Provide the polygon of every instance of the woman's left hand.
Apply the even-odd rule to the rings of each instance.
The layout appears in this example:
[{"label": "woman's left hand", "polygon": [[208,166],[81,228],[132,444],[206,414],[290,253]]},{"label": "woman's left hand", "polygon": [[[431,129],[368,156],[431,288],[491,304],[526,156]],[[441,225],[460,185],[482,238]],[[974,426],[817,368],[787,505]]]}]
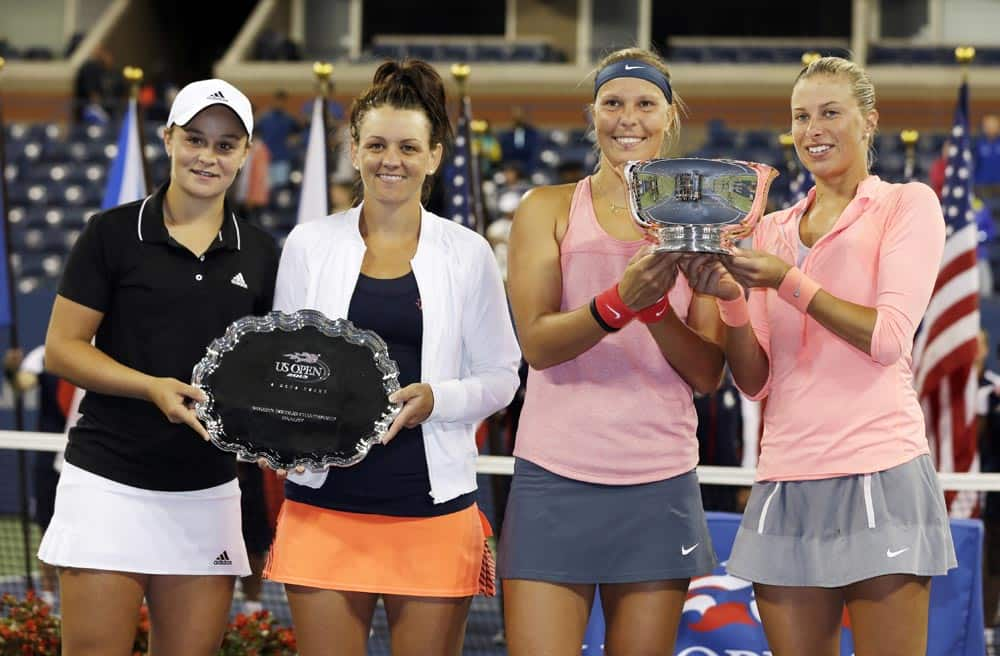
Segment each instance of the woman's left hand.
[{"label": "woman's left hand", "polygon": [[424,383],[414,383],[400,389],[389,396],[389,401],[393,403],[403,403],[402,408],[382,440],[382,444],[387,444],[404,428],[412,428],[424,422],[430,415],[434,407],[434,397],[431,385]]},{"label": "woman's left hand", "polygon": [[766,252],[749,249],[733,248],[734,254],[720,258],[726,268],[740,285],[746,288],[760,287],[778,289],[788,270],[793,267],[776,256]]},{"label": "woman's left hand", "polygon": [[724,300],[734,300],[743,295],[743,290],[715,254],[685,254],[680,261],[680,266],[684,273],[692,290],[700,294],[714,296]]}]

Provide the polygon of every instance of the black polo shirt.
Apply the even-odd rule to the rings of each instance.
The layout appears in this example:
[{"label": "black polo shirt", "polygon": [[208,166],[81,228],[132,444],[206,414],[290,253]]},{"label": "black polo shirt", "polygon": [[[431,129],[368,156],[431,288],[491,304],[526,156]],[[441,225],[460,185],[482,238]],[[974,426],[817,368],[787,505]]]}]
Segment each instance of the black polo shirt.
[{"label": "black polo shirt", "polygon": [[[166,184],[148,198],[99,213],[91,219],[69,255],[58,294],[105,314],[95,337],[96,347],[122,364],[152,376],[191,381],[193,368],[205,353],[207,345],[239,317],[266,314],[271,308],[278,261],[277,245],[269,234],[237,218],[227,202],[219,236],[200,258],[169,236],[162,217]],[[204,442],[187,424],[171,424],[154,404],[141,400],[88,392],[81,405],[82,419],[70,433],[65,460],[88,471],[125,484],[146,489],[173,491],[204,489],[231,480],[236,475],[235,456]]]}]

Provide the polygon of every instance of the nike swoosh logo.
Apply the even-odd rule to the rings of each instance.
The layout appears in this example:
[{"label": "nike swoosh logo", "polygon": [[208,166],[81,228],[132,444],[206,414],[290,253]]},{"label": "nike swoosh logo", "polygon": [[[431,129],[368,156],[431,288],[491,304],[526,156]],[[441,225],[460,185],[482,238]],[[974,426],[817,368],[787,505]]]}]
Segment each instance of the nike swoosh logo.
[{"label": "nike swoosh logo", "polygon": [[887,549],[886,554],[887,558],[894,558],[905,552],[909,550],[909,547],[908,547],[895,551],[890,550],[892,549]]},{"label": "nike swoosh logo", "polygon": [[626,64],[625,66],[625,70],[632,70],[645,68],[646,67],[640,66],[631,66]]},{"label": "nike swoosh logo", "polygon": [[689,547],[681,546],[681,552],[682,556],[687,556],[698,547],[701,543],[697,543]]},{"label": "nike swoosh logo", "polygon": [[618,311],[614,310],[611,306],[607,305],[604,307],[614,315],[616,319],[620,319],[622,315]]}]

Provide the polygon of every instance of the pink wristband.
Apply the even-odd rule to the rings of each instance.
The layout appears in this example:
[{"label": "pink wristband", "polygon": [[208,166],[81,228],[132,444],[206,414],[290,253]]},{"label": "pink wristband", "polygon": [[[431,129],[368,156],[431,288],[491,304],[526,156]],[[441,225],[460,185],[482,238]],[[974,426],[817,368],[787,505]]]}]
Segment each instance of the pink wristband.
[{"label": "pink wristband", "polygon": [[795,307],[802,313],[806,313],[809,305],[820,288],[819,284],[807,276],[797,267],[793,267],[788,270],[777,291],[779,297]]},{"label": "pink wristband", "polygon": [[745,297],[741,295],[738,298],[731,300],[716,299],[717,305],[719,309],[720,317],[725,324],[730,327],[742,327],[749,323],[750,319],[748,302]]}]

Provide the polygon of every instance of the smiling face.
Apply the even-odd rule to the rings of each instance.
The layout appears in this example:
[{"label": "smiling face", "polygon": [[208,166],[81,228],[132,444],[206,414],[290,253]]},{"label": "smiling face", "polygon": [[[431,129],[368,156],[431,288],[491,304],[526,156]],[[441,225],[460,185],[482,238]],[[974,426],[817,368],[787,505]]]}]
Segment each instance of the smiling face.
[{"label": "smiling face", "polygon": [[862,178],[868,174],[867,153],[869,144],[877,124],[878,114],[874,109],[863,115],[848,79],[840,75],[816,75],[800,79],[794,87],[791,100],[792,122],[792,134],[796,151],[803,164],[817,180],[833,180],[847,175]]},{"label": "smiling face", "polygon": [[672,110],[661,90],[651,82],[639,78],[622,77],[611,80],[601,86],[594,101],[593,112],[597,140],[603,156],[614,166],[618,167],[631,160],[642,160],[658,157],[666,137],[666,132],[672,124]]},{"label": "smiling face", "polygon": [[424,111],[412,109],[399,109],[386,104],[367,111],[360,123],[357,141],[351,143],[351,158],[355,166],[360,172],[366,199],[394,205],[420,201],[421,191],[425,178],[435,172],[439,166],[443,151],[442,144],[430,145],[430,123]]},{"label": "smiling face", "polygon": [[195,197],[208,199],[225,193],[246,159],[248,151],[247,134],[242,124],[232,111],[223,106],[213,105],[200,112],[184,126],[173,126],[164,133],[164,144],[171,162],[170,171],[171,184],[179,185],[182,190]]}]

